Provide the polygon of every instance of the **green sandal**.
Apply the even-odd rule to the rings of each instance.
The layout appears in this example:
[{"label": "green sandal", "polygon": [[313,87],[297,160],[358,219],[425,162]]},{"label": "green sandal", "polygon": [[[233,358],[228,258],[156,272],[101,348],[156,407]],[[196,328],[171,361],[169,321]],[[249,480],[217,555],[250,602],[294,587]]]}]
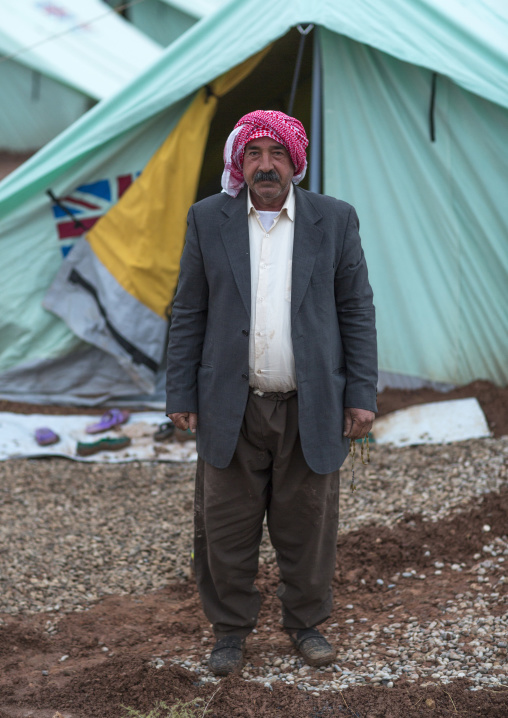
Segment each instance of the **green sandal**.
[{"label": "green sandal", "polygon": [[80,456],[89,456],[102,451],[116,451],[125,448],[131,444],[131,438],[124,436],[116,438],[111,438],[107,437],[92,443],[77,442],[77,454]]}]

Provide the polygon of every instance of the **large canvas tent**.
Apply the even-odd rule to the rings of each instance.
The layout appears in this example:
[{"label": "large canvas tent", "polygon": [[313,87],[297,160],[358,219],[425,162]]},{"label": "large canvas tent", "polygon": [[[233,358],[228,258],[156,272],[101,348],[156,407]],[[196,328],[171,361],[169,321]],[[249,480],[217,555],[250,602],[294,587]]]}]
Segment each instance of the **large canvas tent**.
[{"label": "large canvas tent", "polygon": [[82,0],[78,3],[23,0],[0,0],[0,149],[16,152],[32,151],[41,147],[71,124],[98,101],[115,93],[160,56],[163,48],[127,22],[100,0]]},{"label": "large canvas tent", "polygon": [[378,3],[375,13],[367,0],[351,4],[319,2],[273,3],[268,7],[246,0],[231,3],[197,24],[172,45],[155,65],[113,98],[105,100],[0,184],[2,275],[0,390],[3,396],[98,401],[113,396],[155,393],[165,345],[168,311],[177,281],[187,208],[197,195],[219,189],[222,141],[240,115],[259,106],[285,109],[296,54],[295,25],[314,23],[314,60],[306,54],[294,112],[311,129],[311,185],[319,186],[321,150],[323,190],[357,206],[377,306],[381,369],[387,382],[462,384],[480,378],[506,385],[508,378],[508,317],[506,312],[508,203],[506,197],[508,94],[508,14],[499,2],[466,3],[459,0]]},{"label": "large canvas tent", "polygon": [[125,7],[122,13],[127,18],[141,31],[163,46],[167,46],[195,24],[198,20],[211,14],[224,4],[224,0],[144,0],[130,4],[125,4],[120,0],[107,0],[111,5]]}]

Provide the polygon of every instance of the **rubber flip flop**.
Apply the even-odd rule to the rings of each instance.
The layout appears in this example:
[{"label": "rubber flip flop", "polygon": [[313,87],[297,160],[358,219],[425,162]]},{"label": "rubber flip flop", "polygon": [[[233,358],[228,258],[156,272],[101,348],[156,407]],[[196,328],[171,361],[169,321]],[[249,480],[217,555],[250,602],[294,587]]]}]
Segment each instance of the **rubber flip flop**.
[{"label": "rubber flip flop", "polygon": [[128,421],[130,415],[128,411],[115,408],[106,412],[97,423],[92,424],[86,427],[86,433],[93,434],[103,432],[122,424]]},{"label": "rubber flip flop", "polygon": [[43,427],[35,429],[35,439],[37,443],[41,446],[45,446],[54,444],[60,441],[60,437],[54,431],[47,427]]},{"label": "rubber flip flop", "polygon": [[160,424],[157,431],[154,433],[153,437],[155,441],[164,441],[168,439],[173,436],[175,429],[175,425],[171,422],[165,422]]},{"label": "rubber flip flop", "polygon": [[116,451],[128,447],[131,443],[131,438],[124,436],[116,438],[107,437],[92,443],[77,442],[77,454],[81,456],[89,456],[102,451]]}]

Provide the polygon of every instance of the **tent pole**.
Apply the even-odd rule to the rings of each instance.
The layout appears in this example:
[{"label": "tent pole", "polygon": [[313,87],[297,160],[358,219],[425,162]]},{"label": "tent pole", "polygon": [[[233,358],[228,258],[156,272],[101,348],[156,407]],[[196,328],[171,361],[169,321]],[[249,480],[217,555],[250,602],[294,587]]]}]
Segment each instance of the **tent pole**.
[{"label": "tent pole", "polygon": [[311,32],[315,25],[309,24],[305,29],[300,23],[297,27],[300,36],[300,40],[293,78],[288,107],[287,114],[291,116],[293,113],[294,102],[295,100],[298,83],[306,36]]},{"label": "tent pole", "polygon": [[313,47],[312,89],[311,102],[311,145],[309,171],[309,189],[314,192],[321,193],[321,177],[322,169],[321,165],[322,153],[322,97],[321,74],[321,61],[320,46],[319,27],[314,28]]}]

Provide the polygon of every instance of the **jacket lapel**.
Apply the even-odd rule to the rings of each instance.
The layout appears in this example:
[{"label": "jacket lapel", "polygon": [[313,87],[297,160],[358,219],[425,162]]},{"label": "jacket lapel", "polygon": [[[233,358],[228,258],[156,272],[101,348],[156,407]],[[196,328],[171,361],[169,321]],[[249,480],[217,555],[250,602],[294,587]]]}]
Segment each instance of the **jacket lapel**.
[{"label": "jacket lapel", "polygon": [[322,215],[317,211],[306,193],[295,186],[295,223],[292,272],[291,307],[291,320],[295,318],[307,289],[323,236],[323,231],[315,225],[322,219]]},{"label": "jacket lapel", "polygon": [[222,208],[222,212],[226,215],[226,219],[221,225],[220,229],[222,238],[236,283],[249,318],[251,313],[251,285],[250,254],[247,211],[247,193],[244,188],[237,198],[229,198]]}]

